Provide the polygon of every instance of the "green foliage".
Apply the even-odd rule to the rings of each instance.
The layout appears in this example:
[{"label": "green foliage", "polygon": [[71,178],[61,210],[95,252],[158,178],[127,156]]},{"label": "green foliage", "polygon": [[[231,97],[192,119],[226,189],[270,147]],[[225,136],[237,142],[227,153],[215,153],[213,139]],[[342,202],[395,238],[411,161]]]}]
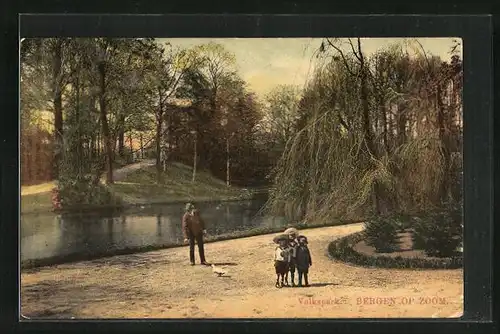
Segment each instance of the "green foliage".
[{"label": "green foliage", "polygon": [[414,218],[412,215],[404,213],[396,213],[392,215],[393,220],[397,227],[399,232],[403,232],[410,228],[413,224],[414,222]]},{"label": "green foliage", "polygon": [[367,244],[375,248],[377,252],[382,253],[388,253],[393,251],[397,249],[398,243],[398,239],[397,235],[398,227],[397,223],[391,218],[387,217],[385,218],[377,218],[373,219],[366,223],[366,228],[364,234]]},{"label": "green foliage", "polygon": [[[295,208],[284,213],[292,220],[297,211],[305,210],[304,215],[309,219],[361,218],[376,214],[386,215],[398,211],[407,212],[429,209],[450,196],[456,201],[460,200],[459,184],[461,168],[461,129],[455,122],[439,124],[435,120],[438,110],[434,102],[429,102],[428,94],[441,94],[440,99],[445,100],[459,95],[458,85],[454,85],[454,95],[450,96],[449,82],[459,83],[461,76],[461,63],[458,59],[453,76],[440,71],[450,65],[436,57],[427,59],[409,57],[403,45],[395,45],[369,56],[361,58],[356,39],[348,40],[323,40],[317,67],[298,104],[298,117],[293,132],[273,173],[275,188],[266,207],[270,213],[282,213],[284,207]],[[461,101],[457,100],[457,105],[438,111],[446,113],[444,122],[454,119]],[[451,129],[450,134],[443,135],[442,127]],[[451,151],[455,157],[452,163],[447,155]]]},{"label": "green foliage", "polygon": [[[55,124],[40,117],[45,110],[49,116],[54,105],[52,90],[61,90],[64,135],[62,168],[63,172],[61,183],[66,183],[65,179],[77,179],[79,175],[96,174],[105,167],[104,163],[106,140],[125,142],[125,147],[117,147],[111,156],[118,158],[120,163],[132,162],[127,149],[129,139],[132,135],[136,145],[139,138],[150,138],[143,143],[149,148],[146,158],[158,155],[156,142],[158,137],[160,150],[167,154],[159,154],[162,160],[174,157],[181,161],[193,163],[193,130],[198,131],[198,169],[212,168],[212,172],[224,171],[226,162],[225,139],[233,132],[231,145],[232,173],[241,178],[247,174],[251,177],[257,168],[252,168],[256,163],[255,130],[260,118],[259,107],[254,95],[246,87],[246,83],[236,73],[235,56],[219,44],[211,42],[188,49],[177,48],[167,43],[163,44],[154,39],[91,38],[43,39],[25,39],[21,46],[21,103],[23,127],[46,125],[52,132]],[[55,45],[62,45],[62,62],[60,74],[55,74],[54,65]],[[225,129],[220,124],[223,118],[230,119]],[[105,116],[101,115],[101,107],[105,107]],[[105,81],[103,87],[100,80],[103,76]],[[110,139],[103,137],[108,131]],[[101,75],[101,67],[105,75]]]},{"label": "green foliage", "polygon": [[123,203],[110,192],[107,187],[99,182],[96,183],[92,176],[79,176],[75,178],[67,179],[64,176],[60,178],[58,185],[58,190],[60,198],[61,208],[64,210],[87,207],[114,206],[119,206]]},{"label": "green foliage", "polygon": [[412,227],[413,230],[411,235],[413,248],[416,249],[421,250],[425,249],[426,245],[425,240],[423,236],[425,230],[425,226],[428,222],[424,220],[418,217],[417,217]]},{"label": "green foliage", "polygon": [[276,141],[275,145],[279,145],[283,148],[294,133],[296,120],[298,113],[301,92],[296,86],[288,85],[281,85],[274,88],[266,97],[266,105],[265,109],[266,117],[265,124],[270,129],[272,134]]},{"label": "green foliage", "polygon": [[333,241],[329,244],[328,249],[329,256],[333,259],[348,263],[365,267],[387,268],[404,269],[455,269],[463,267],[463,258],[460,256],[440,259],[430,258],[406,258],[398,256],[394,257],[380,255],[378,256],[371,256],[357,252],[353,246],[361,241],[365,238],[364,231],[362,231]]},{"label": "green foliage", "polygon": [[[374,213],[427,208],[450,196],[457,203],[461,198],[461,128],[453,121],[461,102],[445,107],[445,125],[436,121],[437,107],[427,96],[441,92],[440,100],[452,100],[459,95],[462,71],[460,59],[456,57],[449,63],[421,53],[418,58],[411,58],[400,44],[361,59],[359,54],[362,44],[356,45],[356,40],[333,40],[323,44],[312,77],[303,90],[292,86],[277,87],[267,98],[268,105],[260,104],[236,71],[236,58],[223,45],[211,42],[188,49],[178,49],[153,39],[92,38],[26,39],[21,46],[21,115],[23,124],[53,127],[41,114],[54,108],[53,90],[61,92],[64,124],[64,140],[61,186],[68,202],[87,203],[95,193],[97,202],[110,202],[102,190],[86,188],[84,175],[97,175],[104,166],[104,143],[133,134],[151,138],[146,157],[158,156],[157,145],[167,152],[159,157],[191,164],[196,160],[198,169],[208,169],[220,178],[225,178],[227,162],[230,162],[230,178],[245,183],[268,172],[275,186],[267,207],[272,213],[283,213],[290,219],[328,221],[333,219],[360,218]],[[60,71],[54,69],[57,44],[62,48]],[[74,181],[76,189],[86,192],[79,198],[68,189]],[[126,149],[121,163],[131,161]],[[272,125],[269,133],[265,131],[266,121]],[[100,74],[99,68],[105,69],[105,77]],[[451,81],[455,95],[450,95]],[[100,112],[101,107],[106,111],[104,117]],[[448,129],[444,138],[442,128]],[[100,78],[106,78],[102,86]]]},{"label": "green foliage", "polygon": [[416,247],[424,250],[428,256],[443,257],[448,257],[454,255],[458,246],[462,243],[463,233],[461,225],[463,221],[461,211],[455,207],[446,207],[446,208],[430,212],[414,226],[413,241]]}]

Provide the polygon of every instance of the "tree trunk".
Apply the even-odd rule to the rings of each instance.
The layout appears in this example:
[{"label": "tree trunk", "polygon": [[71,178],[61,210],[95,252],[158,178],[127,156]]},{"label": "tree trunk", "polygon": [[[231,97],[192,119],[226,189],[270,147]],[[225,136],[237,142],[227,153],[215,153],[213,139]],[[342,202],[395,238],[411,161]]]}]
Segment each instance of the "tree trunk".
[{"label": "tree trunk", "polygon": [[194,135],[194,150],[193,163],[193,167],[192,182],[195,182],[196,177],[197,165],[197,132],[195,132]]},{"label": "tree trunk", "polygon": [[117,151],[118,135],[117,133],[113,134],[113,133],[111,135],[112,139],[112,143],[113,155],[115,161],[117,156]]},{"label": "tree trunk", "polygon": [[373,137],[371,129],[369,110],[368,92],[367,83],[367,77],[364,66],[362,67],[361,82],[361,96],[363,115],[363,129],[364,139],[368,149],[369,153],[375,156],[375,150],[373,141]]},{"label": "tree trunk", "polygon": [[159,117],[159,119],[157,119],[156,130],[156,161],[157,177],[159,181],[161,177],[162,168],[161,163],[161,138],[162,120],[161,122],[162,117]]},{"label": "tree trunk", "polygon": [[100,118],[102,129],[102,133],[104,142],[104,146],[106,158],[106,184],[113,184],[113,145],[108,122],[107,118],[106,101],[106,86],[105,88],[106,80],[106,66],[104,62],[101,62],[98,66],[100,78],[100,95],[99,99],[100,109]]},{"label": "tree trunk", "polygon": [[100,130],[102,126],[100,121],[99,119],[98,126],[99,128],[97,133],[96,140],[96,155],[99,160],[101,157],[101,130]]},{"label": "tree trunk", "polygon": [[230,155],[229,146],[229,138],[226,138],[226,176],[226,186],[229,187],[230,185],[230,158],[229,153]]},{"label": "tree trunk", "polygon": [[170,146],[171,139],[170,136],[170,132],[171,112],[172,111],[168,110],[167,111],[165,119],[162,124],[162,144],[163,142],[162,149],[162,168],[163,172],[167,172],[167,164],[169,157],[171,147]]},{"label": "tree trunk", "polygon": [[406,113],[406,105],[403,103],[399,103],[401,104],[398,104],[397,126],[398,144],[399,146],[403,145],[406,141],[406,124],[407,120]]},{"label": "tree trunk", "polygon": [[62,39],[57,38],[54,43],[53,50],[53,58],[52,91],[54,100],[53,104],[54,108],[55,142],[56,144],[56,148],[54,156],[54,170],[53,179],[58,179],[60,172],[60,165],[63,149],[63,131],[62,96],[62,84],[61,80],[62,70]]},{"label": "tree trunk", "polygon": [[75,89],[76,98],[75,115],[75,119],[77,128],[76,131],[77,135],[76,148],[76,152],[77,161],[72,163],[76,163],[76,169],[80,174],[84,170],[83,165],[84,161],[82,154],[82,141],[81,135],[80,112],[80,87],[79,72],[76,76]]},{"label": "tree trunk", "polygon": [[34,168],[33,169],[34,179],[34,183],[40,183],[40,171],[41,173],[39,161],[40,161],[40,151],[41,153],[40,146],[40,131],[37,131],[36,134],[35,139],[33,142],[33,156],[35,160],[36,164],[33,164]]},{"label": "tree trunk", "polygon": [[439,137],[441,144],[441,152],[443,160],[444,168],[443,178],[441,181],[439,192],[439,197],[442,203],[447,200],[449,191],[450,169],[451,156],[446,128],[445,113],[445,108],[443,104],[442,97],[442,89],[438,84],[436,97],[437,101],[437,116],[439,133]]},{"label": "tree trunk", "polygon": [[95,146],[94,148],[95,139],[94,135],[92,135],[89,142],[89,159],[91,162],[94,158],[94,154]]},{"label": "tree trunk", "polygon": [[26,144],[26,153],[27,151],[25,163],[26,169],[25,168],[26,174],[26,184],[30,184],[33,182],[32,169],[32,159],[33,155],[32,152],[33,148],[32,141],[33,137],[31,132],[30,131],[27,135],[25,140]]},{"label": "tree trunk", "polygon": [[141,131],[140,133],[140,145],[141,159],[144,159],[144,154],[143,139],[143,135]]},{"label": "tree trunk", "polygon": [[[361,75],[360,77],[361,81],[360,86],[360,94],[362,105],[363,129],[363,133],[366,146],[370,155],[376,158],[377,154],[375,150],[371,128],[370,119],[369,109],[368,82],[367,70],[361,48],[360,38],[357,39],[358,47],[358,54],[359,58]],[[376,180],[373,184],[373,189],[372,196],[374,208],[376,214],[380,214],[380,202],[379,198],[380,190],[380,186]]]},{"label": "tree trunk", "polygon": [[380,104],[380,110],[379,108],[382,117],[381,121],[382,123],[383,139],[384,143],[384,147],[387,154],[391,153],[390,152],[389,144],[388,131],[387,109],[385,103],[386,103],[384,98],[382,98]]},{"label": "tree trunk", "polygon": [[158,88],[159,96],[159,104],[158,109],[156,115],[156,132],[155,136],[156,142],[156,163],[157,177],[158,181],[161,181],[162,177],[161,153],[161,144],[162,134],[163,116],[162,93],[160,88]]},{"label": "tree trunk", "polygon": [[[97,131],[92,131],[91,138],[91,142],[90,146],[91,156],[92,162],[99,158],[98,151],[97,152],[98,146],[98,138],[99,126],[97,126]],[[95,111],[95,102],[91,97],[90,104],[90,109],[92,115]],[[94,126],[94,124],[91,125]]]},{"label": "tree trunk", "polygon": [[125,119],[124,114],[123,114],[119,116],[119,120],[118,139],[118,155],[122,158],[124,157],[125,137],[125,132],[124,128],[125,124]]},{"label": "tree trunk", "polygon": [[131,158],[131,162],[132,161],[136,160],[134,158],[134,156],[133,142],[132,137],[132,132],[130,132],[129,135],[129,142]]}]

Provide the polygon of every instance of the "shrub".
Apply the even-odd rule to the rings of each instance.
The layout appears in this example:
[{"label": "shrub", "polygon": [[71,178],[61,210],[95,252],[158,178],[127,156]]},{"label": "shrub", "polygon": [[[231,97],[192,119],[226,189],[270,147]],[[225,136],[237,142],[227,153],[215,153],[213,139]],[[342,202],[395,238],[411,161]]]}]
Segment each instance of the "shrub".
[{"label": "shrub", "polygon": [[366,239],[367,244],[375,248],[377,252],[382,253],[386,253],[391,252],[397,249],[398,243],[398,238],[397,234],[398,230],[398,226],[393,218],[376,218],[370,221],[366,224],[366,228],[364,232]]},{"label": "shrub", "polygon": [[392,218],[397,227],[399,232],[403,232],[412,227],[413,223],[413,218],[411,215],[403,213],[397,213],[392,216]]},{"label": "shrub", "polygon": [[60,208],[65,209],[81,208],[87,206],[119,206],[122,202],[110,192],[107,187],[99,183],[92,182],[92,176],[79,176],[78,178],[72,179],[61,178],[58,183],[58,191],[60,204]]},{"label": "shrub", "polygon": [[58,210],[62,209],[62,207],[60,195],[59,190],[57,187],[55,187],[51,189],[51,197],[52,205],[54,210]]},{"label": "shrub", "polygon": [[457,248],[462,242],[462,220],[461,211],[451,207],[446,208],[431,212],[416,225],[412,237],[414,244],[414,248],[418,248],[423,249],[428,256],[445,257],[453,256]]},{"label": "shrub", "polygon": [[414,222],[412,228],[413,229],[411,234],[412,242],[412,248],[418,250],[422,250],[426,248],[425,240],[423,236],[424,234],[425,236],[425,225],[428,221],[421,219],[423,218],[416,217],[415,219],[414,217]]}]

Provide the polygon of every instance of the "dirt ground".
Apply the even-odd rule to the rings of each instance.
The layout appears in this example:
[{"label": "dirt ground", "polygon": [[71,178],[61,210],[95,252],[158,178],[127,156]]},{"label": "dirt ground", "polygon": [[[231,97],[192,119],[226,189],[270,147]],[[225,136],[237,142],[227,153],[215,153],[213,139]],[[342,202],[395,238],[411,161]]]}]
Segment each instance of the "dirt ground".
[{"label": "dirt ground", "polygon": [[327,257],[327,244],[335,238],[362,230],[362,224],[320,228],[300,231],[308,237],[313,264],[310,270],[310,287],[276,289],[272,257],[275,246],[272,242],[273,234],[212,243],[205,245],[207,260],[228,270],[227,275],[222,277],[215,276],[210,267],[189,265],[187,247],[183,247],[132,255],[125,255],[84,262],[42,268],[21,273],[21,314],[32,319],[43,318],[229,318],[371,318],[404,317],[459,317],[463,309],[463,270],[400,270],[356,267],[333,261]]}]

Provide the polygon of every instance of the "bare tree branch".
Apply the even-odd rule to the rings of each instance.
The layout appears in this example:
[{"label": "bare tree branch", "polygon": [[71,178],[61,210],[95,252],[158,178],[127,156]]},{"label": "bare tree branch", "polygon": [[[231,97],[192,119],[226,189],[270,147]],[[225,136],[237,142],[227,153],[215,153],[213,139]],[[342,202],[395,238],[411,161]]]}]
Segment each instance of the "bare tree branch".
[{"label": "bare tree branch", "polygon": [[327,41],[330,46],[332,47],[339,53],[343,60],[345,66],[348,71],[351,75],[356,76],[356,74],[352,71],[346,58],[342,50],[336,46],[333,42],[331,42],[329,38],[326,38]]},{"label": "bare tree branch", "polygon": [[363,62],[361,50],[359,46],[359,38],[357,39],[358,41],[358,49],[359,55],[356,51],[353,44],[351,39],[349,37],[348,41],[351,48],[353,54],[360,62],[361,63]]}]

